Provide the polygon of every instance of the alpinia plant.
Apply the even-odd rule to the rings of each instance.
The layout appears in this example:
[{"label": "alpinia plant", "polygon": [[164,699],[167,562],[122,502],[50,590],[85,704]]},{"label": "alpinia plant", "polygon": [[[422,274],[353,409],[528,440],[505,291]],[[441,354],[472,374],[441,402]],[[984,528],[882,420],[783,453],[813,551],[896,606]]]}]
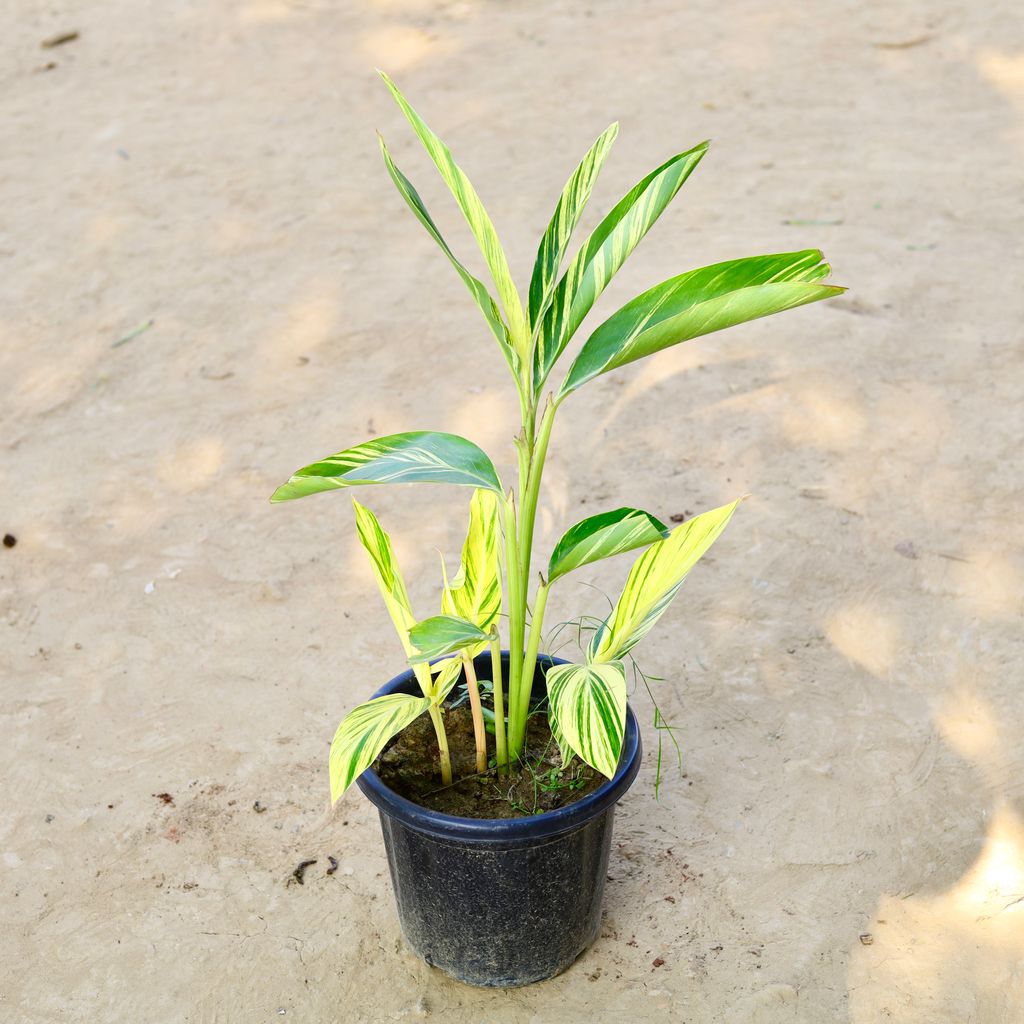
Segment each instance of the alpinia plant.
[{"label": "alpinia plant", "polygon": [[[822,283],[831,271],[817,250],[749,257],[688,271],[654,286],[624,305],[589,335],[557,387],[547,387],[560,356],[610,280],[708,151],[707,141],[672,157],[640,180],[608,213],[560,274],[572,235],[616,135],[617,123],[603,132],[568,179],[539,247],[524,307],[494,227],[473,186],[449,152],[385,74],[381,76],[429,154],[464,215],[492,277],[498,299],[454,256],[413,187],[380,140],[385,165],[400,194],[462,278],[494,335],[515,383],[521,411],[521,430],[517,437],[518,481],[505,490],[489,457],[474,442],[445,432],[413,431],[374,439],[301,468],[271,498],[279,502],[329,490],[374,484],[445,483],[474,487],[461,565],[452,579],[444,572],[441,614],[417,620],[387,536],[370,510],[355,502],[357,532],[372,562],[379,588],[419,685],[421,695],[392,694],[360,704],[341,722],[330,751],[330,780],[334,801],[373,762],[390,739],[426,712],[437,736],[442,783],[453,781],[444,721],[444,701],[461,676],[465,679],[473,715],[479,772],[489,765],[485,711],[493,712],[495,768],[501,773],[522,754],[549,589],[568,573],[600,559],[643,548],[611,613],[592,635],[584,664],[555,666],[546,673],[549,725],[565,759],[574,754],[610,778],[615,774],[623,738],[627,695],[624,658],[658,621],[693,566],[721,533],[737,506],[738,500],[697,516],[671,530],[648,512],[626,507],[591,516],[571,527],[558,541],[530,599],[529,590],[535,517],[545,460],[557,411],[565,400],[591,379],[668,347],[734,325],[836,295],[844,289]],[[485,710],[473,667],[473,656],[491,650],[492,707]],[[508,679],[503,679],[499,623],[504,608],[508,620]]]}]

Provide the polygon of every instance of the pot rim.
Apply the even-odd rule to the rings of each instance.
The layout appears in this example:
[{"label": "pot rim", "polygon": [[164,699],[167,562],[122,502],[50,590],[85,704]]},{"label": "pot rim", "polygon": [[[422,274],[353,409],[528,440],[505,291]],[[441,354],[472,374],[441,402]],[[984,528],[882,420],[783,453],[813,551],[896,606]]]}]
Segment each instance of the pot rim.
[{"label": "pot rim", "polygon": [[[355,780],[360,790],[379,810],[412,829],[438,838],[491,846],[534,845],[580,827],[602,814],[619,801],[635,780],[642,761],[642,745],[637,721],[632,709],[627,702],[625,731],[619,765],[614,777],[604,782],[593,792],[568,806],[528,817],[484,819],[454,816],[431,810],[401,796],[386,785],[371,766]],[[378,689],[373,698],[404,691],[419,692],[413,671],[408,669]],[[550,666],[571,663],[557,657],[538,655],[537,672]],[[489,666],[490,654],[483,654],[478,658]],[[502,650],[502,660],[507,662],[509,651]]]}]

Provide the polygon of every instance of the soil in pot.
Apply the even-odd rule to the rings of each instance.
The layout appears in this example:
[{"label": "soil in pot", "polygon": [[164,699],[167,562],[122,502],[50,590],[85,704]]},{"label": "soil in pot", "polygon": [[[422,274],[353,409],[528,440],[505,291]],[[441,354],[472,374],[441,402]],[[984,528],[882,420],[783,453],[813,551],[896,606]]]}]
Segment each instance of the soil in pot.
[{"label": "soil in pot", "polygon": [[[537,712],[529,718],[523,760],[501,776],[493,769],[481,775],[475,773],[475,747],[471,711],[465,705],[445,710],[445,724],[456,782],[444,788],[440,780],[437,742],[429,717],[421,716],[394,739],[373,766],[383,782],[396,793],[428,809],[453,816],[486,819],[525,817],[570,805],[598,788],[605,780],[601,774],[575,757],[563,771],[560,753],[548,727],[546,715]],[[488,738],[493,752],[493,736]]]}]

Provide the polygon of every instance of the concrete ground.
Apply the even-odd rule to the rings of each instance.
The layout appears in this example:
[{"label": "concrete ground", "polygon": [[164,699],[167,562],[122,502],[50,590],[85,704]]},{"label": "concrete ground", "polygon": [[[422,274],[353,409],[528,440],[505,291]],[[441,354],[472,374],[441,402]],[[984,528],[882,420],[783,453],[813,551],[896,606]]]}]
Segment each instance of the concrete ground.
[{"label": "concrete ground", "polygon": [[[1,1018],[14,1022],[477,1021],[1002,1024],[1024,1021],[1024,797],[1022,763],[1021,288],[1024,29],[1017,3],[933,2],[436,2],[12,0],[3,11],[0,173],[0,527],[17,545],[0,549]],[[847,296],[685,345],[587,386],[560,413],[536,543],[541,558],[566,526],[590,512],[632,503],[666,518],[753,494],[641,652],[683,748],[685,777],[669,773],[654,800],[656,736],[648,695],[636,693],[649,756],[617,819],[603,937],[564,977],[514,993],[467,990],[417,961],[402,945],[375,814],[356,791],[327,811],[326,749],[338,719],[402,666],[402,656],[358,548],[344,495],[271,508],[266,498],[298,465],[376,434],[427,427],[468,434],[510,470],[517,408],[493,340],[443,257],[405,209],[382,168],[373,129],[380,129],[457,250],[474,268],[472,243],[428,161],[372,70],[386,67],[451,146],[487,201],[522,285],[561,184],[590,141],[614,118],[623,125],[584,228],[665,157],[711,136],[712,152],[598,305],[593,324],[635,293],[681,270],[726,258],[821,245]],[[458,553],[469,493],[443,488],[362,491],[395,539],[416,607],[428,615],[437,603],[437,552]],[[554,594],[549,622],[601,608],[601,596],[579,583]],[[595,565],[588,582],[614,593],[628,568],[626,558]],[[302,886],[286,884],[298,861],[315,858]]]}]

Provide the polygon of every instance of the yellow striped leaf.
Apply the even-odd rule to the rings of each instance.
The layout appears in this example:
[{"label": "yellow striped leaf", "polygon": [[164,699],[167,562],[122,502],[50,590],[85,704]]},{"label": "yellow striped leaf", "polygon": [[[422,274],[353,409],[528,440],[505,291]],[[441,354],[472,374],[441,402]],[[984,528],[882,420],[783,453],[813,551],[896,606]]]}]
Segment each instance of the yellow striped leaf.
[{"label": "yellow striped leaf", "polygon": [[484,631],[489,631],[500,615],[502,604],[500,556],[502,545],[502,537],[498,515],[498,498],[492,491],[477,489],[471,501],[469,529],[463,546],[460,569],[452,581],[446,579],[442,600],[442,610],[445,614],[459,617],[468,621]]},{"label": "yellow striped leaf", "polygon": [[[407,656],[414,652],[407,633],[415,623],[404,581],[388,535],[370,510],[353,499],[356,518],[357,534],[362,545],[369,556],[379,590]],[[433,691],[429,670],[423,666],[415,666],[414,671],[421,689],[426,696]]]},{"label": "yellow striped leaf", "polygon": [[592,516],[571,527],[558,542],[549,560],[548,583],[583,565],[659,541],[669,533],[667,527],[649,513],[633,508],[626,507]]},{"label": "yellow striped leaf", "polygon": [[548,724],[551,735],[558,748],[561,759],[561,768],[564,769],[569,765],[574,755],[574,752],[562,732],[555,715],[551,709],[549,703],[548,718]]},{"label": "yellow striped leaf", "polygon": [[551,302],[538,331],[534,348],[534,391],[539,394],[555,362],[580,324],[612,277],[677,193],[707,151],[708,143],[704,142],[690,150],[675,156],[643,178],[615,207],[598,226],[576,256],[554,290]]},{"label": "yellow striped leaf", "polygon": [[438,662],[430,666],[431,673],[436,677],[433,682],[433,701],[437,704],[442,703],[456,683],[460,676],[462,667],[462,656],[454,656]]},{"label": "yellow striped leaf", "polygon": [[290,500],[318,492],[359,485],[410,483],[444,483],[488,488],[501,494],[501,487],[492,463],[480,447],[457,435],[427,431],[412,431],[375,439],[325,458],[299,470],[271,496],[272,503]]},{"label": "yellow striped leaf", "polygon": [[666,609],[690,570],[722,532],[738,505],[737,501],[697,516],[672,530],[666,538],[652,545],[639,557],[630,572],[623,590],[610,616],[592,638],[588,654],[590,663],[609,663],[621,658],[644,638]]},{"label": "yellow striped leaf", "polygon": [[559,393],[562,398],[598,375],[671,346],[728,327],[840,294],[844,288],[818,284],[831,270],[817,249],[797,252],[751,257],[700,268],[667,280],[630,301],[595,330],[583,346],[570,369]]},{"label": "yellow striped leaf", "polygon": [[624,665],[620,662],[612,661],[600,664],[554,666],[548,670],[546,678],[549,701],[549,719],[554,718],[553,735],[561,736],[570,750],[608,778],[613,778],[617,769],[625,729],[626,691]]},{"label": "yellow striped leaf", "polygon": [[384,72],[379,72],[385,83],[421,141],[459,206],[476,240],[490,271],[507,318],[514,347],[523,355],[529,339],[521,302],[510,272],[505,254],[493,224],[471,182],[454,160],[447,146],[429,127],[407,101],[395,84]]},{"label": "yellow striped leaf", "polygon": [[372,765],[389,740],[412,722],[429,707],[428,698],[402,694],[391,694],[373,699],[356,707],[343,719],[332,741],[329,757],[329,771],[332,802],[336,802],[356,778]]},{"label": "yellow striped leaf", "polygon": [[454,255],[430,216],[416,189],[395,164],[381,136],[380,147],[388,171],[396,187],[416,217],[446,255],[467,287],[492,330],[514,375],[518,376],[520,361],[511,344],[507,327],[493,298],[483,283],[473,276]]},{"label": "yellow striped leaf", "polygon": [[528,303],[528,318],[532,328],[538,325],[550,302],[553,290],[569,240],[589,199],[598,175],[618,132],[618,123],[613,123],[595,142],[567,181],[539,247],[531,280]]}]

